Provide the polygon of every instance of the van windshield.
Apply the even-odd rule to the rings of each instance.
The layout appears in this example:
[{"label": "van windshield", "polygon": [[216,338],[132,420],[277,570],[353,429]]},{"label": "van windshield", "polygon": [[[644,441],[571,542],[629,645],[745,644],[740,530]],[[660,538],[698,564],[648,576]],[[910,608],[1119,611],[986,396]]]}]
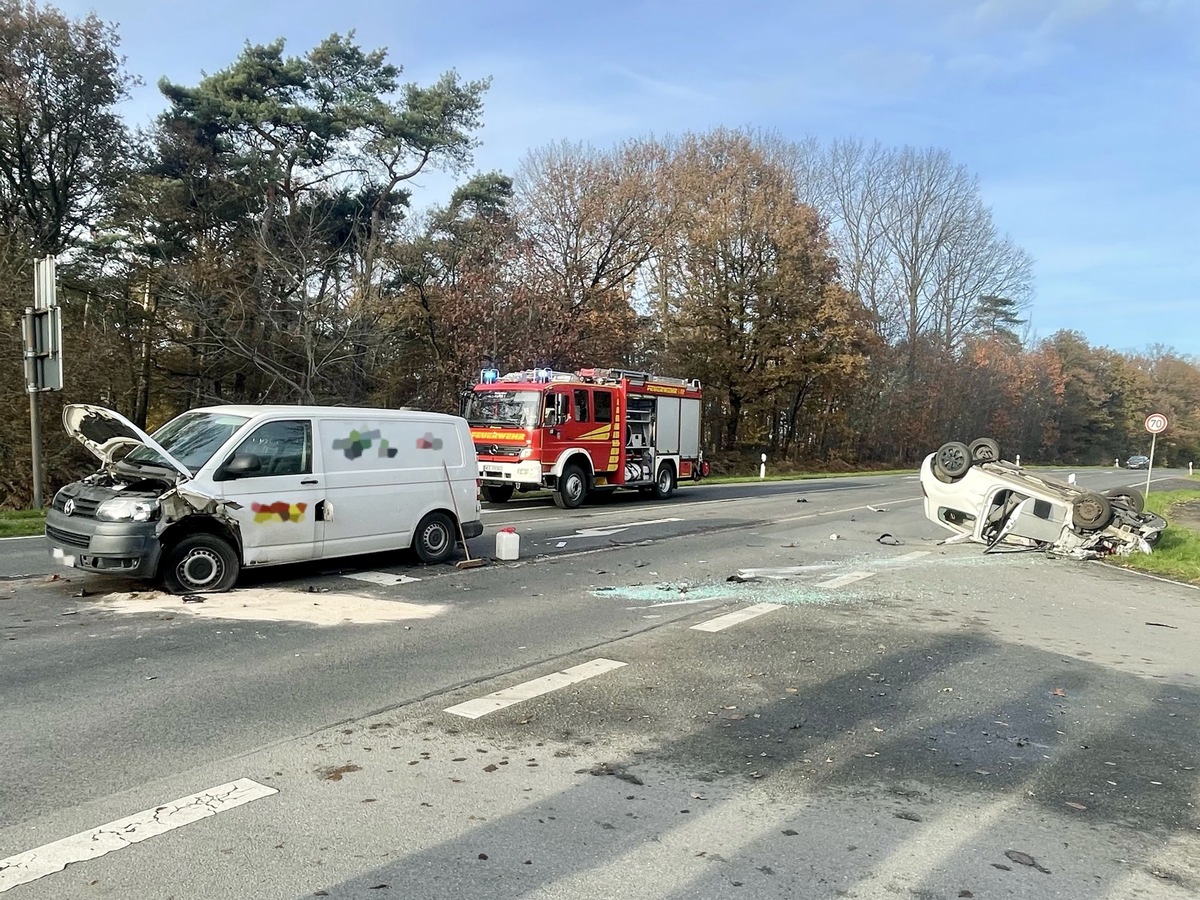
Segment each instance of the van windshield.
[{"label": "van windshield", "polygon": [[[177,417],[152,434],[153,438],[177,460],[195,474],[213,455],[248,419],[240,416],[207,412],[188,412]],[[138,446],[124,457],[123,462],[136,464],[157,465],[164,464],[157,452],[146,446]]]},{"label": "van windshield", "polygon": [[532,391],[488,390],[470,393],[464,401],[463,417],[473,426],[496,425],[524,428],[537,427],[541,406],[541,392]]}]

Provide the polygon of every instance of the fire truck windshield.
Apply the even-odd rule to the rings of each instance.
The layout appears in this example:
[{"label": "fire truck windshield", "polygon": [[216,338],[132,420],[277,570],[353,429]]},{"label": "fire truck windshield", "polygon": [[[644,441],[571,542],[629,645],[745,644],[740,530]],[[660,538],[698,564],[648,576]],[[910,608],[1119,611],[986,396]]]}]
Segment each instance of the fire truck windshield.
[{"label": "fire truck windshield", "polygon": [[486,390],[471,393],[466,398],[463,415],[472,426],[497,425],[525,428],[536,427],[539,420],[542,393],[535,391]]}]

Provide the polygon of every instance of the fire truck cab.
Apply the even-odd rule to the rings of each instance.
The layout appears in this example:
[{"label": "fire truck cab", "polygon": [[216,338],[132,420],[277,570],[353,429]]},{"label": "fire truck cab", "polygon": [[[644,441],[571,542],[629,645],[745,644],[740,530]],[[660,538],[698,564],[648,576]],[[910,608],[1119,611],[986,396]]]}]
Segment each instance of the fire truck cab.
[{"label": "fire truck cab", "polygon": [[579,507],[589,495],[601,495],[624,487],[663,499],[671,497],[680,478],[699,479],[709,471],[700,448],[701,392],[700,382],[617,369],[592,368],[569,373],[536,368],[502,375],[495,369],[484,369],[479,382],[464,396],[463,415],[468,421],[478,457],[483,499],[493,503],[506,503],[515,491],[552,490],[555,503],[564,510]]}]

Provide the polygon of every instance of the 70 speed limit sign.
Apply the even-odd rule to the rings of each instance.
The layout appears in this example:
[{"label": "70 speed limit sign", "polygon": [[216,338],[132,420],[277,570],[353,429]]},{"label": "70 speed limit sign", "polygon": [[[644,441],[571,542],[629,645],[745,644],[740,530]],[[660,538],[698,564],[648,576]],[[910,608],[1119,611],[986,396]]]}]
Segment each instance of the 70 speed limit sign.
[{"label": "70 speed limit sign", "polygon": [[1153,413],[1148,416],[1145,421],[1145,427],[1148,432],[1155,435],[1166,430],[1167,426],[1167,419],[1163,414]]}]

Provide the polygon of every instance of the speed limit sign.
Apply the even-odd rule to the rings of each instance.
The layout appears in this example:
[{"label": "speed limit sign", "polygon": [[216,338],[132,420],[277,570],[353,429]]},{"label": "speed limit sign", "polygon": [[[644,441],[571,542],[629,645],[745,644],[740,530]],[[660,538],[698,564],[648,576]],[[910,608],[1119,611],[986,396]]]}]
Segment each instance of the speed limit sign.
[{"label": "speed limit sign", "polygon": [[1148,416],[1145,421],[1145,427],[1148,432],[1155,435],[1166,430],[1167,424],[1167,419],[1163,414],[1153,413]]}]

